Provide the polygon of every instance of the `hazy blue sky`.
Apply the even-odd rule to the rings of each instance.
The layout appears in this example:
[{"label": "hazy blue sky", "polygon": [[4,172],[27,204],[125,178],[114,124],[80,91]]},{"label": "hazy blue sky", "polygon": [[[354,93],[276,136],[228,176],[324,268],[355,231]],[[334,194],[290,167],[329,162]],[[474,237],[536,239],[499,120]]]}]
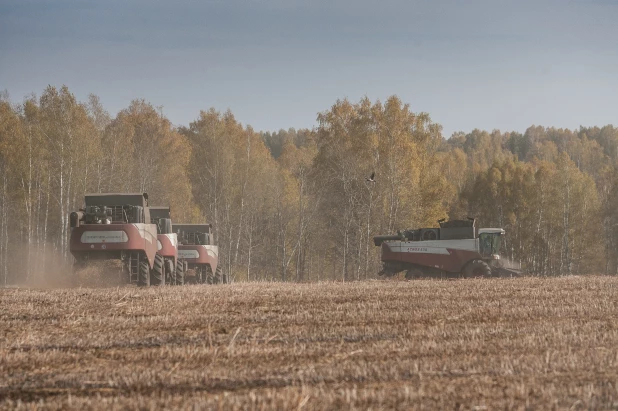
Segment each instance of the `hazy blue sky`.
[{"label": "hazy blue sky", "polygon": [[328,109],[338,98],[348,98],[355,102],[365,95],[375,101],[396,93],[416,111],[429,112],[433,120],[443,125],[447,138],[454,131],[478,128],[524,131],[530,124],[573,128],[618,122],[618,0],[517,0],[420,1],[318,0],[236,0],[172,1],[0,0],[0,90],[7,89],[15,102],[32,92],[40,94],[48,84],[68,86],[78,99],[85,101],[89,93],[97,94],[113,116],[135,98],[143,98],[162,109],[175,125],[188,125],[204,109],[232,110],[238,120],[259,130],[314,127],[317,113]]}]

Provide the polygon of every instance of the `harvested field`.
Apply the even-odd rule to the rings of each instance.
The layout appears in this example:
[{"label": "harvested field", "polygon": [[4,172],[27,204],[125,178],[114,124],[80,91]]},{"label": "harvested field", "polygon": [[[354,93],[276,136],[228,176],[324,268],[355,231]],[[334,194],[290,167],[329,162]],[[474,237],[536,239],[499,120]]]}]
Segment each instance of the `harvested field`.
[{"label": "harvested field", "polygon": [[125,408],[272,409],[618,409],[618,277],[566,277],[562,278],[440,281],[372,281],[356,283],[285,284],[271,283],[151,288],[63,289],[0,289],[0,407],[6,409],[39,407],[53,409]]}]

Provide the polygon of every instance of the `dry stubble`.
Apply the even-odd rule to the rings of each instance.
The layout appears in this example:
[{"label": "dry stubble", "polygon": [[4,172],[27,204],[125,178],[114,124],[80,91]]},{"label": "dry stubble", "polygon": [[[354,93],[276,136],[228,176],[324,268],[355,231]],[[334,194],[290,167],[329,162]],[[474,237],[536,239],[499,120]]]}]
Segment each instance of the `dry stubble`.
[{"label": "dry stubble", "polygon": [[549,279],[484,280],[294,284],[269,283],[151,288],[65,289],[45,290],[23,289],[0,289],[0,408],[40,406],[51,409],[127,408],[324,409],[424,408],[429,409],[618,408],[618,277],[568,277]]}]

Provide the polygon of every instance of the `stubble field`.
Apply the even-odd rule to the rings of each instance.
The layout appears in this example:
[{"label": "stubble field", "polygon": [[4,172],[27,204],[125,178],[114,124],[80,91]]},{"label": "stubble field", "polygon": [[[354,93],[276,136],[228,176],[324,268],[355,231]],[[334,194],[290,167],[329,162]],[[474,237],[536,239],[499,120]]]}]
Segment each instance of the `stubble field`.
[{"label": "stubble field", "polygon": [[0,289],[0,408],[97,409],[156,408],[187,409],[618,409],[618,277],[566,277],[549,279],[434,280],[304,284],[263,283],[152,288]]}]

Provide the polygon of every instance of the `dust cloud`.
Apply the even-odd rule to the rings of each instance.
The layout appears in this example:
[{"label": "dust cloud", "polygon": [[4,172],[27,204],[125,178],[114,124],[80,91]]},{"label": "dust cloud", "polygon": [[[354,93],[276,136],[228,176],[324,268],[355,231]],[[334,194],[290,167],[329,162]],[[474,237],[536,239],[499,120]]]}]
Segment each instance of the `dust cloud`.
[{"label": "dust cloud", "polygon": [[126,285],[126,276],[122,274],[122,261],[89,261],[86,265],[74,268],[72,261],[66,261],[62,256],[55,252],[47,252],[40,251],[31,253],[27,260],[25,269],[27,273],[25,279],[15,285],[20,287],[37,288],[55,288],[90,287],[94,288],[115,287]]},{"label": "dust cloud", "polygon": [[72,271],[72,286],[91,287],[101,288],[104,287],[115,287],[127,285],[127,280],[126,276],[123,272],[122,262],[118,260],[111,260],[107,261],[90,261],[84,266]]}]

